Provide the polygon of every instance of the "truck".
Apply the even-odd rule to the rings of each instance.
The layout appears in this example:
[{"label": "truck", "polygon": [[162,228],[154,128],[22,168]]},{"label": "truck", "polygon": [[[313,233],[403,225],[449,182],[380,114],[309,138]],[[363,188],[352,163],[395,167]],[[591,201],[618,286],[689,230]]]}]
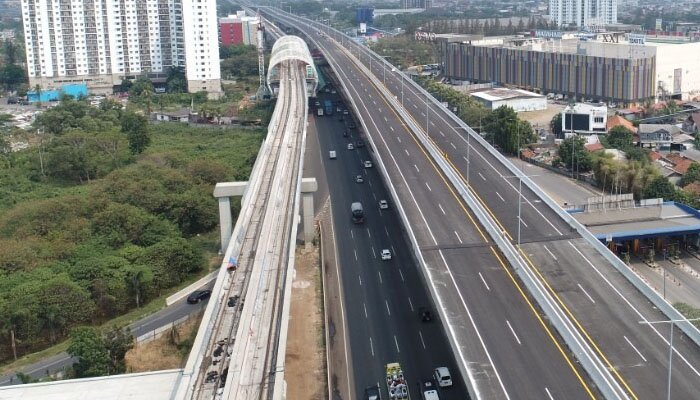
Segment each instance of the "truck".
[{"label": "truck", "polygon": [[353,202],[351,205],[352,221],[357,224],[360,223],[364,222],[364,213],[362,204],[359,202]]},{"label": "truck", "polygon": [[331,100],[325,100],[324,103],[324,110],[326,115],[332,115],[333,113],[333,104]]},{"label": "truck", "polygon": [[407,384],[401,367],[399,362],[386,364],[386,382],[390,400],[409,400],[409,393]]}]

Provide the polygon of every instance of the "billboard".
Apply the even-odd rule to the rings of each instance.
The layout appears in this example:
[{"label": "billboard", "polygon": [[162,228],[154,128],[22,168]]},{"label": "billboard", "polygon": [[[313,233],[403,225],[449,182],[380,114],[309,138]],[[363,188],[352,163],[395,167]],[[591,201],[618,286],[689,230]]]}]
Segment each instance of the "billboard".
[{"label": "billboard", "polygon": [[638,34],[630,33],[628,36],[628,40],[630,44],[633,44],[644,45],[646,40],[646,35],[642,34]]},{"label": "billboard", "polygon": [[535,31],[534,32],[534,36],[540,38],[546,38],[561,39],[563,35],[562,31],[544,30],[537,30]]},{"label": "billboard", "polygon": [[659,31],[662,30],[662,20],[661,18],[657,18],[655,22],[655,30]]}]

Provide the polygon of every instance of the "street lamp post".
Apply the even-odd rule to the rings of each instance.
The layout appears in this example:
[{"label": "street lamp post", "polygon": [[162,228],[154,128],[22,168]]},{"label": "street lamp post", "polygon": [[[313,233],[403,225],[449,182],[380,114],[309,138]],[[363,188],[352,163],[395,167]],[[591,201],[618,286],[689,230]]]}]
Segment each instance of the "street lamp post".
[{"label": "street lamp post", "polygon": [[669,356],[668,369],[667,392],[667,400],[671,399],[672,368],[673,350],[674,352],[673,344],[674,328],[676,323],[681,322],[687,322],[700,321],[700,318],[694,318],[688,319],[682,318],[684,319],[670,320],[648,321],[647,320],[639,321],[639,324],[655,325],[656,324],[665,324],[667,323],[671,325],[669,344]]}]

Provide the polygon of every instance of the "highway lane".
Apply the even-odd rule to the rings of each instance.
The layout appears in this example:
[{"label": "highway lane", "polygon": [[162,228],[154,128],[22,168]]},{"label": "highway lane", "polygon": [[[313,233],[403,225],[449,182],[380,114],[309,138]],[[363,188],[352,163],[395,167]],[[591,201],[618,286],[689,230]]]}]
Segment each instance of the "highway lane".
[{"label": "highway lane", "polygon": [[[668,369],[668,333],[662,333],[659,326],[640,329],[639,321],[659,321],[667,318],[660,312],[600,255],[576,233],[532,191],[523,186],[522,220],[521,231],[524,252],[534,261],[531,265],[549,285],[552,292],[611,369],[617,371],[616,377],[626,388],[632,398],[659,398],[665,396],[665,386],[658,384]],[[435,125],[429,124],[431,137],[464,176],[467,170],[467,160],[461,157],[467,153],[467,144],[471,145],[470,154],[471,165],[469,182],[491,210],[493,215],[510,234],[515,243],[517,239],[517,207],[512,206],[518,202],[517,182],[478,142],[463,140],[462,133],[449,126],[450,121],[435,114]],[[674,367],[681,377],[674,381],[673,389],[681,398],[692,397],[700,388],[700,350],[682,335],[683,340],[676,339],[679,360]],[[417,105],[423,100],[404,86],[404,100]],[[594,309],[590,310],[588,294],[591,290],[597,291],[599,299]],[[601,274],[589,272],[592,265],[602,269]],[[434,135],[435,129],[446,134]],[[605,325],[601,321],[615,321]],[[409,106],[414,118],[418,117]],[[560,252],[559,258],[552,253]],[[594,261],[585,261],[586,257]]]},{"label": "highway lane", "polygon": [[[532,267],[540,271],[542,279],[548,283],[562,305],[611,368],[618,372],[617,377],[633,398],[657,398],[665,396],[665,386],[658,381],[666,374],[668,342],[658,328],[640,329],[639,320],[661,320],[665,318],[631,285],[566,224],[556,213],[543,203],[535,193],[523,186],[522,235],[525,252],[536,260]],[[434,119],[428,123],[430,136],[464,176],[467,170],[467,144],[471,144],[469,178],[465,177],[482,197],[484,202],[509,233],[514,242],[517,234],[517,207],[512,206],[518,202],[517,180],[475,141],[468,141],[450,125],[448,120],[430,112]],[[674,389],[683,398],[697,392],[700,379],[698,372],[698,349],[680,334],[681,340],[676,339],[679,360],[674,365],[675,373],[686,374],[674,382]],[[406,107],[417,121],[426,114],[419,105],[423,100],[404,86],[404,99]],[[600,299],[595,310],[589,310],[587,293],[592,287],[599,291]],[[400,94],[400,82],[396,77],[386,79],[395,95]],[[604,269],[602,274],[591,274],[584,256],[594,259],[591,264]],[[558,257],[550,255],[555,249],[568,255]],[[381,79],[381,69],[375,68],[375,75]],[[642,349],[644,357],[638,357],[637,349]],[[551,262],[543,262],[542,257],[549,257]],[[604,325],[600,321],[610,321]],[[344,68],[350,70],[344,63]]]},{"label": "highway lane", "polygon": [[[547,334],[539,320],[526,303],[506,298],[506,294],[512,294],[516,288],[504,268],[498,266],[498,261],[492,251],[490,255],[470,250],[468,246],[484,242],[469,221],[463,205],[450,192],[450,188],[426,157],[409,158],[411,152],[421,151],[403,127],[397,128],[381,119],[369,127],[373,136],[380,135],[384,141],[396,140],[390,146],[395,147],[396,157],[386,150],[390,149],[386,142],[377,150],[384,151],[382,160],[390,160],[392,176],[401,177],[402,182],[393,182],[401,198],[411,205],[411,215],[415,220],[414,229],[427,249],[432,247],[439,260],[430,260],[430,269],[435,278],[431,284],[440,286],[442,301],[447,304],[451,332],[459,331],[461,357],[467,356],[470,370],[484,398],[505,398],[504,387],[514,388],[520,397],[539,398],[553,392],[561,398],[588,398],[589,394],[576,375],[581,373],[576,367],[568,365],[567,360]],[[464,260],[473,261],[474,267],[471,278],[464,281],[466,288],[459,292],[449,267],[441,259],[440,246],[455,246],[455,242],[465,247],[465,255],[456,269],[466,268]],[[518,349],[526,354],[527,365],[517,365],[511,352],[499,352],[494,355],[478,349],[483,347],[492,349],[502,347],[504,343],[517,342],[511,330],[502,328],[509,325],[522,332],[541,332],[532,336],[531,343]],[[483,284],[479,277],[480,268],[489,269],[501,268],[502,274],[491,283],[493,295],[489,297],[489,306],[472,310],[473,316],[464,308],[471,303],[470,297],[482,297]],[[475,327],[502,315],[506,316],[497,327],[488,331],[488,336],[480,337]],[[376,103],[360,106],[366,122],[370,120],[369,108],[382,112],[384,106]],[[355,83],[348,77],[341,77],[357,91],[371,88]],[[506,383],[501,382],[493,363],[503,369]],[[350,93],[358,99],[358,93]],[[479,322],[473,322],[472,318],[478,318]],[[429,226],[425,219],[432,221]],[[495,363],[488,359],[494,357]]]},{"label": "highway lane", "polygon": [[[346,149],[346,145],[359,139],[357,131],[351,129],[349,138],[342,137],[343,124],[336,116],[316,118],[310,125],[310,132],[317,128],[322,158],[323,170],[329,183],[333,208],[334,226],[342,272],[356,392],[360,396],[365,387],[377,382],[383,384],[384,364],[396,361],[401,362],[415,397],[419,380],[429,377],[434,367],[446,366],[456,373],[456,365],[444,335],[437,322],[421,323],[418,316],[418,307],[425,306],[432,308],[413,261],[408,253],[392,205],[388,211],[378,209],[378,200],[389,198],[375,169],[361,167],[361,161],[371,159],[367,147],[351,151]],[[354,201],[362,201],[367,216],[364,224],[352,224],[350,216],[350,204]],[[441,391],[444,399],[463,399],[467,397],[463,382],[456,382],[455,386]],[[379,254],[382,248],[393,249],[392,261],[381,261]],[[352,178],[359,173],[365,177],[365,183],[357,184]],[[328,150],[337,150],[337,160],[328,160]]]}]

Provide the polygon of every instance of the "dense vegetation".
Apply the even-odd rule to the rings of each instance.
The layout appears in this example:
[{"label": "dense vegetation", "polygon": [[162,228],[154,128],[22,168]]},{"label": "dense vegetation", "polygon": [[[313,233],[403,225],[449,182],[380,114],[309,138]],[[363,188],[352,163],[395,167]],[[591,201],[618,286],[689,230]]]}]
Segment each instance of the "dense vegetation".
[{"label": "dense vegetation", "polygon": [[[197,128],[176,124],[149,125],[144,117],[107,100],[97,109],[82,101],[64,100],[60,105],[40,115],[35,124],[38,133],[29,140],[35,145],[26,150],[5,155],[0,168],[0,362],[31,352],[66,338],[72,328],[78,325],[97,324],[141,305],[199,271],[206,265],[203,250],[216,251],[216,243],[202,239],[217,226],[217,205],[211,194],[216,181],[246,179],[262,139],[261,131]],[[77,332],[84,341],[100,344],[93,332]],[[104,367],[114,371],[114,365],[107,362]]]}]

